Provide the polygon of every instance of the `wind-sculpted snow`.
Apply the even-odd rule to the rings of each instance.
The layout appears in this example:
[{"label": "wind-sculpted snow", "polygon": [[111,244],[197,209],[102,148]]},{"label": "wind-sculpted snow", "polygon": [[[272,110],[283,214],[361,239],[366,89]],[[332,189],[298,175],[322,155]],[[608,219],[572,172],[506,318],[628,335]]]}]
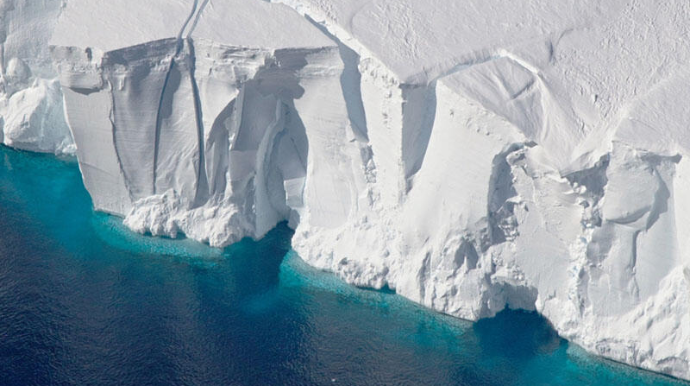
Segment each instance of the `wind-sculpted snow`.
[{"label": "wind-sculpted snow", "polygon": [[[430,0],[285,0],[270,2],[255,0],[128,0],[116,1],[68,0],[63,8],[50,1],[41,2],[42,12],[17,12],[18,21],[39,15],[44,21],[34,44],[9,55],[13,44],[5,44],[2,75],[20,91],[6,92],[5,143],[30,143],[42,150],[62,149],[60,125],[48,132],[38,118],[59,122],[62,94],[84,181],[97,209],[125,216],[125,224],[139,232],[176,237],[179,233],[221,248],[244,237],[259,238],[284,219],[296,230],[292,246],[309,264],[335,272],[353,285],[394,289],[398,294],[443,312],[472,320],[492,316],[506,306],[538,310],[567,338],[602,356],[690,380],[690,270],[688,264],[690,217],[689,114],[685,104],[690,98],[689,4],[675,1],[611,1],[603,3],[543,0],[518,2]],[[46,37],[52,35],[52,58],[61,90],[43,63]],[[14,137],[16,117],[23,110],[32,129]]]}]

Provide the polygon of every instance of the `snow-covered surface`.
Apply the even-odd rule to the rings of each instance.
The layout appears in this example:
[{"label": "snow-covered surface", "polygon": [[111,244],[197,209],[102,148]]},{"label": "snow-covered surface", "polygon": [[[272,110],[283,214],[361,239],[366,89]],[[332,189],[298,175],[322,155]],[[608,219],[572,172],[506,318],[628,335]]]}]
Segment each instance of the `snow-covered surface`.
[{"label": "snow-covered surface", "polygon": [[[126,216],[125,223],[136,231],[173,236],[180,234],[221,247],[247,236],[260,238],[279,221],[288,220],[296,230],[292,245],[309,264],[335,272],[350,283],[377,288],[387,285],[403,296],[443,312],[473,320],[495,314],[506,306],[535,309],[548,318],[561,335],[599,355],[690,380],[690,195],[690,111],[685,105],[690,98],[690,3],[678,1],[467,0],[178,0],[58,1],[0,1],[3,30],[1,110],[5,143],[47,152],[74,148],[62,125],[62,97],[85,183],[98,209]],[[53,66],[48,63],[48,38]]]}]

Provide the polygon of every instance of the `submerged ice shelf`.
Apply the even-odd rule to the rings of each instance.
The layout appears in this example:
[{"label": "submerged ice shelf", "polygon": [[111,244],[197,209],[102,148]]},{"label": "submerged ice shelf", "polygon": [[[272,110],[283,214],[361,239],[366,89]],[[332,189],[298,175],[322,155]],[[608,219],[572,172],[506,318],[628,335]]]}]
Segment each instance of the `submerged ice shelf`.
[{"label": "submerged ice shelf", "polygon": [[[405,297],[442,312],[472,320],[491,316],[508,306],[539,311],[566,338],[601,356],[682,378],[690,379],[690,277],[687,215],[690,211],[688,111],[683,104],[690,96],[689,4],[669,1],[612,1],[605,3],[542,0],[504,4],[491,1],[337,0],[203,0],[102,2],[71,0],[39,4],[17,1],[3,22],[7,25],[2,68],[7,103],[4,111],[4,142],[42,151],[67,151],[74,148],[61,126],[62,99],[84,181],[97,209],[125,216],[125,224],[137,231],[174,237],[178,232],[220,248],[247,236],[259,239],[282,220],[295,229],[293,248],[311,265],[335,272],[349,283],[374,288],[390,287]],[[9,134],[20,120],[26,133],[43,133],[21,143]],[[46,97],[21,99],[9,86]],[[33,40],[19,39],[35,29]]]}]

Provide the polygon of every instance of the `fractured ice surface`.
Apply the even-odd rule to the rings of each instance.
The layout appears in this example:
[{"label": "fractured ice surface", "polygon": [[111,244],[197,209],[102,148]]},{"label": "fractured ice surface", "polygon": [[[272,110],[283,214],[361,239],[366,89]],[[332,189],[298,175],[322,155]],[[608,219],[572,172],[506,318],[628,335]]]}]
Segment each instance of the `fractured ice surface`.
[{"label": "fractured ice surface", "polygon": [[[136,231],[173,236],[180,233],[221,248],[246,236],[260,238],[279,221],[288,220],[296,230],[292,246],[306,261],[360,286],[393,288],[403,296],[443,312],[472,320],[493,315],[506,306],[535,309],[549,319],[561,335],[605,357],[688,379],[690,375],[690,269],[688,263],[690,224],[689,108],[690,92],[690,4],[674,1],[589,1],[319,0],[196,0],[45,1],[38,12],[3,13],[5,25],[12,25],[3,53],[5,143],[32,143],[38,150],[55,151],[68,143],[60,125],[49,131],[39,118],[60,122],[62,93],[84,180],[97,209],[126,216],[125,223]],[[43,18],[32,43],[13,50],[10,37],[20,35],[36,14]],[[46,65],[45,43],[50,35],[54,70]],[[4,1],[21,10],[30,2]]]}]

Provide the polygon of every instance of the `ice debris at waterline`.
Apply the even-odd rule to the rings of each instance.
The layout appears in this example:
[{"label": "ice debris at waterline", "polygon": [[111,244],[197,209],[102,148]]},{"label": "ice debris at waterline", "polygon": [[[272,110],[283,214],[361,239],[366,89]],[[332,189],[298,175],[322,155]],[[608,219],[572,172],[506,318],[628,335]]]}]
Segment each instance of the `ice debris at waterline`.
[{"label": "ice debris at waterline", "polygon": [[[299,0],[63,1],[3,1],[3,27],[4,143],[45,151],[68,150],[73,136],[84,182],[97,209],[125,216],[125,224],[136,231],[173,237],[179,233],[221,248],[246,236],[260,238],[282,220],[295,229],[293,248],[312,266],[333,271],[350,283],[373,288],[389,287],[404,297],[449,314],[473,320],[493,315],[507,306],[537,311],[551,322],[560,335],[601,356],[686,379],[690,378],[690,271],[688,267],[690,195],[688,110],[684,102],[690,98],[690,3],[675,1],[611,1],[523,0],[514,2],[434,0]],[[66,139],[59,117],[63,104],[72,137]]]},{"label": "ice debris at waterline", "polygon": [[545,320],[533,313],[507,311],[475,324],[428,311],[396,295],[355,289],[333,276],[313,269],[288,250],[292,231],[282,224],[257,243],[246,240],[222,250],[170,240],[109,231],[116,223],[105,215],[94,213],[75,162],[0,148],[0,341],[0,383],[10,385],[84,385],[88,384],[175,385],[343,385],[374,386],[400,384],[408,385],[537,386],[682,385],[686,383],[594,358],[558,337]]}]

